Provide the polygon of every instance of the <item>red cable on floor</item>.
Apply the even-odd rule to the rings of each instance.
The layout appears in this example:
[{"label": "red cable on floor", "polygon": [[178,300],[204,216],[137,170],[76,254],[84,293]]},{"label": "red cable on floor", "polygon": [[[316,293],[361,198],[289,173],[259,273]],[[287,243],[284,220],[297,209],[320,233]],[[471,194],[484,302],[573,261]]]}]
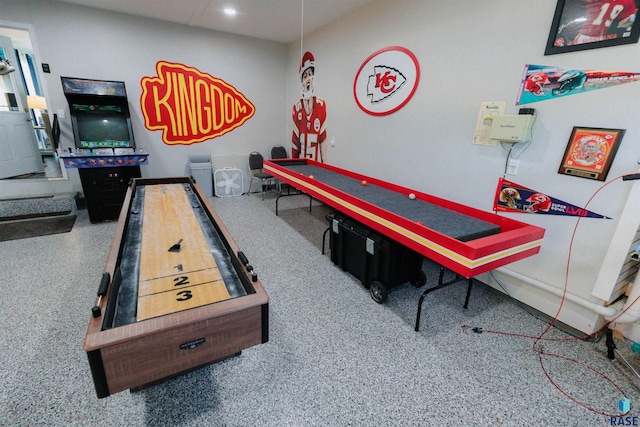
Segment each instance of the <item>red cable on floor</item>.
[{"label": "red cable on floor", "polygon": [[[582,217],[579,217],[574,227],[570,242],[565,274],[564,288],[559,307],[555,315],[544,331],[538,336],[529,336],[524,334],[520,334],[497,331],[487,330],[478,327],[474,328],[465,324],[462,329],[469,328],[478,333],[489,333],[524,338],[535,339],[532,348],[538,354],[540,365],[544,374],[557,390],[572,401],[585,409],[604,416],[615,417],[623,416],[627,415],[630,411],[620,414],[610,414],[600,411],[581,402],[562,389],[551,377],[544,365],[543,359],[543,355],[560,358],[577,364],[592,371],[610,383],[625,399],[627,397],[623,390],[612,380],[603,373],[588,365],[575,359],[557,354],[544,351],[543,346],[537,344],[541,341],[558,341],[581,340],[593,335],[597,334],[602,331],[621,316],[637,302],[640,296],[636,299],[610,321],[594,333],[580,337],[558,338],[543,338],[557,321],[565,300],[569,278],[569,273],[573,243],[579,223]],[[589,199],[584,207],[585,211],[593,199],[598,193],[610,184],[624,177],[619,176],[601,186]]]}]

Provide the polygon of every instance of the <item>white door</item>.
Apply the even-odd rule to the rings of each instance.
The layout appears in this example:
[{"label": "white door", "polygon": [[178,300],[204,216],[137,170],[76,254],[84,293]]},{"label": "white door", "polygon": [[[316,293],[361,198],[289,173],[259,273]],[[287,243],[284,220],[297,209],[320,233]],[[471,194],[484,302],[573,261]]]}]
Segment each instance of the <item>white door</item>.
[{"label": "white door", "polygon": [[26,95],[21,83],[21,71],[16,58],[11,38],[0,36],[0,56],[9,60],[11,65],[15,67],[15,71],[4,75],[0,75],[0,179],[36,172],[42,172],[44,168],[38,145],[30,118],[26,105]]}]

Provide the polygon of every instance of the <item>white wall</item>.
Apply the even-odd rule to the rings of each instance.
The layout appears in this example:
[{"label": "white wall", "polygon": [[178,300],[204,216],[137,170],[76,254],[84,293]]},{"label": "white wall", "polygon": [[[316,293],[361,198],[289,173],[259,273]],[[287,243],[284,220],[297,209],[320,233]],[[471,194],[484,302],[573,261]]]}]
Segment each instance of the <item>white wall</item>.
[{"label": "white wall", "polygon": [[[285,81],[286,45],[178,25],[45,0],[0,0],[1,20],[24,23],[32,26],[39,53],[38,61],[50,64],[51,74],[40,73],[46,86],[48,103],[52,114],[64,109],[66,118],[61,121],[61,147],[65,149],[74,146],[68,106],[61,87],[60,76],[125,81],[129,100],[136,146],[150,151],[149,166],[142,166],[142,175],[154,177],[176,175],[184,175],[189,153],[208,152],[215,156],[236,154],[246,156],[250,151],[257,150],[268,156],[271,146],[286,142],[288,121],[282,114],[286,106],[284,89]],[[139,102],[141,94],[140,81],[144,76],[156,76],[156,63],[161,60],[182,63],[223,80],[244,94],[256,107],[255,115],[242,126],[227,134],[199,144],[171,146],[163,144],[160,131],[150,131],[145,128]],[[77,170],[68,170],[76,191],[81,191]]]},{"label": "white wall", "polygon": [[[304,38],[302,47],[316,56],[316,92],[328,102],[328,137],[335,137],[336,145],[328,151],[330,163],[490,211],[498,178],[504,173],[505,150],[470,144],[481,101],[508,101],[507,114],[517,114],[516,97],[524,64],[556,65],[561,67],[640,72],[640,44],[549,56],[543,55],[556,0],[538,0],[533,11],[529,0],[382,0]],[[145,176],[181,175],[190,152],[207,151],[214,155],[245,154],[256,148],[266,155],[273,144],[290,144],[290,108],[300,95],[298,72],[301,44],[283,45],[42,0],[0,0],[1,19],[32,25],[41,62],[50,63],[52,74],[43,74],[52,111],[68,109],[60,87],[60,75],[125,81],[129,93],[137,145],[151,151],[150,164],[142,169]],[[624,128],[626,133],[609,174],[609,179],[638,170],[640,125],[640,83],[635,83],[533,104],[538,114],[531,146],[520,155],[520,172],[509,179],[582,207],[603,183],[556,173],[573,126]],[[192,146],[169,147],[162,143],[160,133],[144,129],[138,103],[141,77],[154,75],[157,60],[179,61],[225,80],[246,95],[256,105],[256,115],[242,127],[222,137]],[[356,71],[370,54],[391,44],[407,47],[419,58],[422,79],[414,96],[404,108],[384,118],[367,115],[355,104],[352,91]],[[596,300],[589,296],[630,188],[619,180],[598,194],[588,208],[614,220],[583,219],[574,239],[568,291],[583,298]],[[562,290],[575,217],[505,214],[547,229],[541,254],[508,266],[514,270]],[[499,281],[511,295],[553,316],[558,308],[560,299],[502,275]],[[582,331],[592,331],[600,318],[589,311],[567,302],[559,316],[560,320]],[[71,144],[71,129],[68,120],[63,125],[63,147]],[[80,188],[76,173],[71,180]]]},{"label": "white wall", "polygon": [[[507,114],[517,114],[516,97],[525,64],[553,65],[568,68],[640,72],[640,44],[548,56],[543,56],[556,0],[538,0],[533,14],[529,0],[452,1],[446,0],[382,0],[305,38],[302,47],[314,53],[316,61],[316,93],[328,102],[328,138],[335,137],[336,144],[327,157],[333,164],[490,211],[498,179],[503,175],[506,153],[501,147],[478,146],[471,143],[481,101],[507,101]],[[638,170],[640,126],[640,81],[611,88],[528,105],[538,112],[532,144],[520,154],[519,175],[506,178],[582,207],[602,184],[598,181],[557,174],[573,126],[623,128],[626,132],[609,174],[609,180]],[[405,46],[417,56],[421,70],[420,84],[414,96],[404,108],[388,116],[378,117],[367,115],[359,109],[352,95],[355,74],[365,59],[378,49],[393,45]],[[595,300],[590,293],[630,187],[619,180],[601,192],[589,206],[590,210],[609,216],[615,220],[582,219],[572,249],[568,291],[584,298]],[[576,218],[543,215],[505,214],[547,229],[540,255],[512,264],[509,268],[558,288],[563,288],[570,241]],[[500,275],[500,281],[510,294],[551,315],[557,311],[560,299]],[[593,330],[599,318],[592,313],[566,302],[559,319],[583,331]],[[288,101],[291,106],[299,96],[298,70],[300,54],[300,43],[289,45]]]}]

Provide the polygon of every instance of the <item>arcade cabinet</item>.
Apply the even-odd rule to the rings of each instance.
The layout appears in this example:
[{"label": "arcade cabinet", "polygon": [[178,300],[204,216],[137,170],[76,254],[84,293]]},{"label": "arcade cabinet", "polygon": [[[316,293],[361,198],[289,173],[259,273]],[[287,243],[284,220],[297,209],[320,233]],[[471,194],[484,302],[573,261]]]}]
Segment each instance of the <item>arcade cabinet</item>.
[{"label": "arcade cabinet", "polygon": [[148,154],[143,150],[136,150],[131,123],[125,86],[124,82],[61,77],[63,91],[69,105],[74,138],[75,149],[61,155],[65,168],[78,168],[91,223],[118,219],[128,186],[132,178],[141,178],[140,165],[147,164]]}]

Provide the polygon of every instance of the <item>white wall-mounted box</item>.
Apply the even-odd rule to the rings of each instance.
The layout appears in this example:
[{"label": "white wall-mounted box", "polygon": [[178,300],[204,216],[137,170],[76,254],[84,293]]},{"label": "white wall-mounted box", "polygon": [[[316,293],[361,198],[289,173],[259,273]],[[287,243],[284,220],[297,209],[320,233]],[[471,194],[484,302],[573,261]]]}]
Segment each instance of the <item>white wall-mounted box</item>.
[{"label": "white wall-mounted box", "polygon": [[522,142],[530,140],[531,136],[531,131],[534,121],[534,115],[522,114],[520,115],[508,115],[494,116],[492,122],[490,134],[490,139],[508,142]]}]

